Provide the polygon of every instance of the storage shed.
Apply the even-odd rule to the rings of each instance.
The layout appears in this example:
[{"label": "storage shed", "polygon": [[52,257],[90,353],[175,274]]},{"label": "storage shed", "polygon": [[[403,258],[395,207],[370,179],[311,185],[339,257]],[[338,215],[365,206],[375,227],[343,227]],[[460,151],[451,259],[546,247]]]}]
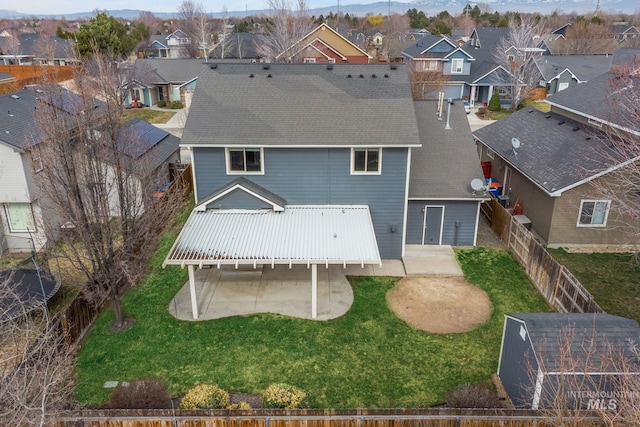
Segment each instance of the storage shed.
[{"label": "storage shed", "polygon": [[516,408],[541,409],[551,406],[566,405],[567,409],[617,409],[619,399],[638,399],[637,392],[620,391],[621,379],[633,375],[638,375],[638,353],[634,346],[640,346],[640,328],[636,320],[600,313],[526,313],[506,315],[497,374]]}]

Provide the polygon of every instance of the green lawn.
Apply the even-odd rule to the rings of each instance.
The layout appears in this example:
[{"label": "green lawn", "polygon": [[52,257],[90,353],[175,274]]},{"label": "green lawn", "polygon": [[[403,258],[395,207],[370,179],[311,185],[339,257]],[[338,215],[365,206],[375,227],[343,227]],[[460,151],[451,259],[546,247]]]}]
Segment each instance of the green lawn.
[{"label": "green lawn", "polygon": [[109,397],[102,385],[107,380],[130,380],[145,376],[155,376],[165,381],[172,393],[178,395],[200,382],[215,383],[227,390],[258,394],[272,383],[283,382],[301,387],[309,394],[311,407],[321,408],[388,407],[426,407],[443,403],[449,389],[467,383],[488,382],[496,369],[505,312],[548,311],[548,307],[517,264],[506,251],[480,248],[459,251],[457,255],[469,280],[486,290],[495,308],[489,322],[466,334],[436,335],[413,330],[391,312],[386,303],[385,294],[394,286],[395,278],[350,278],[356,301],[344,317],[325,322],[288,318],[283,316],[264,314],[199,322],[178,321],[167,312],[167,305],[187,279],[186,271],[173,266],[163,270],[159,267],[172,241],[166,238],[153,263],[153,270],[144,285],[129,292],[124,301],[125,310],[137,320],[131,330],[115,335],[109,333],[113,312],[107,311],[102,314],[79,353],[77,364],[77,399],[86,405],[99,405]]},{"label": "green lawn", "polygon": [[569,253],[562,249],[548,249],[551,255],[560,263],[566,266],[578,279],[594,297],[596,301],[607,313],[634,319],[640,322],[640,266],[634,255],[621,253]]},{"label": "green lawn", "polygon": [[173,111],[163,111],[155,110],[147,108],[141,108],[139,109],[130,109],[124,110],[124,112],[126,119],[139,118],[148,122],[152,124],[161,124],[165,123],[177,113]]}]

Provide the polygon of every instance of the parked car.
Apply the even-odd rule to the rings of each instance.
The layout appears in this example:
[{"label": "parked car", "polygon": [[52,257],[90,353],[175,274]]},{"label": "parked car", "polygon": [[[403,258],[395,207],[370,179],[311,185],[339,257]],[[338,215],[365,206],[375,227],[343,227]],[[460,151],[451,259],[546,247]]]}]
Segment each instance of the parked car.
[{"label": "parked car", "polygon": [[470,103],[467,101],[463,101],[464,109],[466,114],[470,114],[471,110]]}]

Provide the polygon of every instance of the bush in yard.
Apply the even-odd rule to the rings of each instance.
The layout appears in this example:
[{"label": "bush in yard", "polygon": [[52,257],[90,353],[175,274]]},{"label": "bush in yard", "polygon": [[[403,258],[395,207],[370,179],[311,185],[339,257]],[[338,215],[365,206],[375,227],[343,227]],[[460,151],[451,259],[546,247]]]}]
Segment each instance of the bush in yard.
[{"label": "bush in yard", "polygon": [[230,400],[229,393],[216,385],[202,384],[194,387],[188,391],[181,401],[180,408],[185,409],[222,409],[227,408],[230,404]]},{"label": "bush in yard", "polygon": [[183,108],[183,104],[179,101],[172,101],[171,104],[171,109],[181,109]]},{"label": "bush in yard", "polygon": [[251,409],[251,405],[248,403],[243,401],[239,402],[240,403],[230,405],[227,409],[232,410],[247,410]]},{"label": "bush in yard", "polygon": [[296,409],[306,407],[306,393],[302,390],[294,386],[280,383],[269,386],[262,394],[264,408]]},{"label": "bush in yard", "polygon": [[488,105],[488,109],[491,111],[500,111],[501,109],[501,104],[498,92],[493,92],[492,96]]},{"label": "bush in yard", "polygon": [[166,107],[166,101],[162,100],[159,100],[157,103],[157,107],[162,108]]},{"label": "bush in yard", "polygon": [[111,395],[107,407],[114,409],[166,409],[171,408],[171,398],[167,390],[162,382],[155,378],[142,378],[131,382],[126,386],[120,385],[114,389]]},{"label": "bush in yard", "polygon": [[487,386],[478,384],[474,384],[470,385],[466,385],[455,389],[449,392],[446,406],[452,408],[496,408],[503,407],[502,402],[494,391]]}]

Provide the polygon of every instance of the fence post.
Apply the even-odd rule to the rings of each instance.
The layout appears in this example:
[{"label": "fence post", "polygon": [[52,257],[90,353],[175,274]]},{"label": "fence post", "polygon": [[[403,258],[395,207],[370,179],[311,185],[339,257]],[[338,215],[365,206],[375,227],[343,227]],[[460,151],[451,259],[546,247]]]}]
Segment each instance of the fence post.
[{"label": "fence post", "polygon": [[552,300],[551,299],[552,306],[554,306],[557,311],[559,307],[563,312],[567,312],[566,308],[564,306],[558,307],[556,302],[557,300],[558,291],[563,272],[565,268],[563,264],[559,264],[560,267],[554,288],[553,293],[551,296]]}]

